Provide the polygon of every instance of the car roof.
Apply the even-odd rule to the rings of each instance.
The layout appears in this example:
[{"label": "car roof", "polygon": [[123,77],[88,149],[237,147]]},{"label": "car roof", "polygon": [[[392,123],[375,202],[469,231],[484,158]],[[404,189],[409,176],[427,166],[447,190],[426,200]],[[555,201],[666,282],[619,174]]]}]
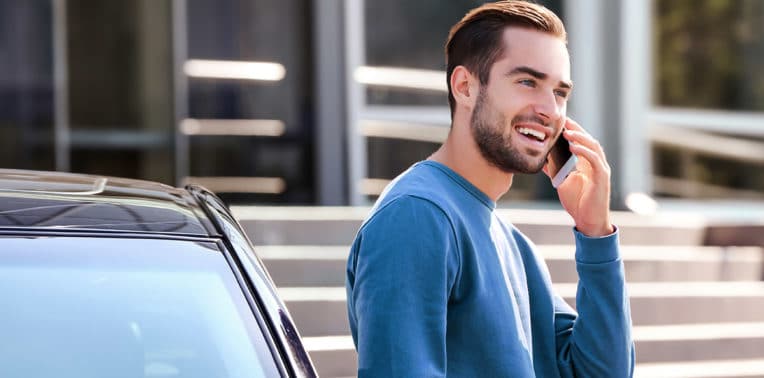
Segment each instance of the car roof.
[{"label": "car roof", "polygon": [[154,182],[103,176],[53,172],[0,169],[0,229],[49,230],[68,230],[168,234],[198,236],[210,236],[215,234],[213,226],[192,195],[186,190]]}]

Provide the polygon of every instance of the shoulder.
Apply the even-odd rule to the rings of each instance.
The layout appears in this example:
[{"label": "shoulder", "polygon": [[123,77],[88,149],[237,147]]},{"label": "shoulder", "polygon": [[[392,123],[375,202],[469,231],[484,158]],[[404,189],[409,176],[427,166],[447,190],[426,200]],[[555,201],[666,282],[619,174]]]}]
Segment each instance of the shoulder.
[{"label": "shoulder", "polygon": [[398,206],[410,204],[415,207],[422,207],[440,211],[449,218],[453,218],[456,210],[460,207],[459,204],[465,202],[462,188],[440,168],[426,162],[419,162],[393,180],[383,192],[373,209],[371,216],[375,215],[378,211],[394,202],[398,202]]},{"label": "shoulder", "polygon": [[450,218],[446,211],[437,203],[431,198],[413,193],[411,194],[399,194],[389,198],[371,213],[369,217],[364,223],[361,229],[362,232],[367,232],[371,230],[388,229],[396,229],[400,232],[410,229],[421,229],[433,228],[440,229],[444,231],[443,227],[452,228]]},{"label": "shoulder", "polygon": [[426,267],[443,263],[451,270],[458,270],[459,261],[457,241],[453,226],[449,218],[438,206],[426,199],[410,195],[403,195],[392,199],[373,213],[360,229],[351,248],[348,264],[354,272],[361,266],[371,266],[382,267],[390,265],[402,270],[401,264],[420,267],[420,273],[426,271]]},{"label": "shoulder", "polygon": [[439,255],[452,255],[458,251],[456,235],[452,220],[438,205],[426,198],[419,197],[415,195],[401,195],[391,199],[373,213],[367,221],[363,224],[356,237],[354,244],[354,249],[367,251],[364,253],[377,253],[375,251],[382,251],[390,257],[400,254],[408,254],[411,250],[419,253]]}]

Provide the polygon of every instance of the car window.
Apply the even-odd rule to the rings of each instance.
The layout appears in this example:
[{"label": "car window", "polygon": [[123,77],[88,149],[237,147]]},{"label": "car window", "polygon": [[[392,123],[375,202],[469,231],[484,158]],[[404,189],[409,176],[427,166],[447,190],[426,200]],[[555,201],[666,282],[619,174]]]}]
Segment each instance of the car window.
[{"label": "car window", "polygon": [[203,225],[204,221],[189,206],[183,207],[180,199],[176,202],[162,201],[140,198],[131,198],[126,194],[83,198],[76,196],[52,195],[43,193],[17,192],[1,189],[0,196],[2,207],[0,214],[0,227],[49,228],[91,230],[128,231],[181,234],[190,235],[208,235]]},{"label": "car window", "polygon": [[279,375],[269,347],[247,302],[224,257],[213,243],[167,240],[67,237],[45,238],[0,238],[0,296],[2,303],[0,314],[0,377],[270,377]]}]

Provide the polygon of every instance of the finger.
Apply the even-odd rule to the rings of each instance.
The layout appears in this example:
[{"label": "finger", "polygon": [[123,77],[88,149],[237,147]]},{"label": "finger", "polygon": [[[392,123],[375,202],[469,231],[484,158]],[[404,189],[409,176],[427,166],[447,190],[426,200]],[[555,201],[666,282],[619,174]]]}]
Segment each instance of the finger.
[{"label": "finger", "polygon": [[581,133],[589,138],[594,143],[589,145],[593,150],[597,151],[601,151],[601,156],[605,161],[607,160],[605,155],[604,150],[599,142],[585,129],[577,122],[571,118],[567,116],[565,126],[565,130],[572,130],[570,131]]},{"label": "finger", "polygon": [[608,162],[603,148],[599,142],[593,137],[589,134],[584,132],[568,130],[564,132],[564,136],[568,141],[586,146],[588,148],[596,152],[604,162]]},{"label": "finger", "polygon": [[564,125],[565,129],[570,130],[572,130],[582,132],[586,134],[589,134],[583,127],[570,117],[567,117],[566,121]]},{"label": "finger", "polygon": [[597,152],[596,152],[582,144],[571,144],[571,152],[580,158],[584,159],[590,166],[595,174],[608,175],[610,174],[610,168]]}]

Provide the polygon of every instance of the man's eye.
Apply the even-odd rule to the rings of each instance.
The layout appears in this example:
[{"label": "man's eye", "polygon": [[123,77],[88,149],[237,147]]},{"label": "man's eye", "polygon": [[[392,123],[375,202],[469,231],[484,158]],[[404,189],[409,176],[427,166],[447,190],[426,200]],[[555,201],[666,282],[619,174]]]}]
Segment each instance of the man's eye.
[{"label": "man's eye", "polygon": [[568,93],[567,91],[559,90],[555,90],[554,92],[556,96],[560,97],[564,99],[568,97]]},{"label": "man's eye", "polygon": [[530,79],[523,79],[518,81],[519,84],[531,87],[535,87],[536,86],[536,82],[534,80]]}]

